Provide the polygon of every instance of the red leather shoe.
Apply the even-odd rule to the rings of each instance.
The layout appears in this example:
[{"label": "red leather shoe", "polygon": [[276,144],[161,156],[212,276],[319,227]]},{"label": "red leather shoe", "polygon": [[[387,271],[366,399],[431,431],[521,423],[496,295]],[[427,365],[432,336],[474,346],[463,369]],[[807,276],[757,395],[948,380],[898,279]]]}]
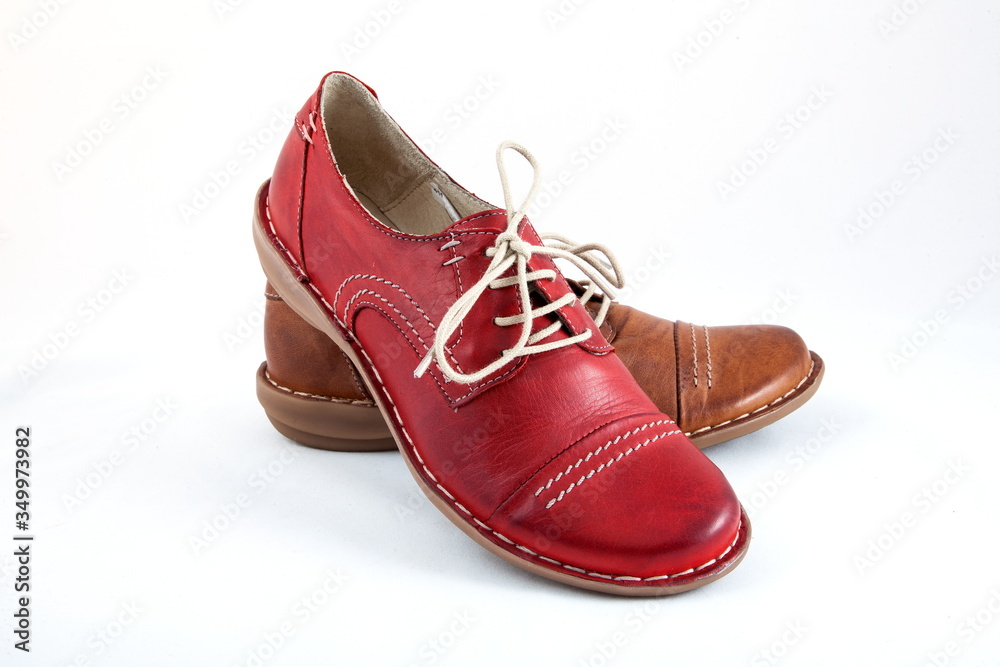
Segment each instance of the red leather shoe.
[{"label": "red leather shoe", "polygon": [[502,158],[505,147],[519,151],[535,166],[532,156],[515,144],[503,144],[497,154],[507,208],[498,210],[460,187],[417,148],[384,111],[371,90],[348,74],[330,73],[298,114],[270,181],[258,191],[253,234],[267,279],[290,307],[344,350],[380,409],[418,485],[447,517],[484,547],[524,569],[575,586],[624,595],[663,595],[697,587],[727,574],[745,556],[751,525],[724,476],[639,388],[553,262],[553,256],[573,260],[610,299],[615,292],[606,272],[559,248],[546,248],[523,214],[539,185],[537,167],[531,192],[522,206],[512,207]]}]

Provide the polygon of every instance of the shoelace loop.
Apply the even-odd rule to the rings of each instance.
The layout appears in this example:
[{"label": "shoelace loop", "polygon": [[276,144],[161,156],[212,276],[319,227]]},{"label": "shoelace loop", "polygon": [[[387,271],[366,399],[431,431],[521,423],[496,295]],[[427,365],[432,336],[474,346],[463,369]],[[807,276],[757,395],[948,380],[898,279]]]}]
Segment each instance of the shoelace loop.
[{"label": "shoelace loop", "polygon": [[[518,235],[518,227],[532,203],[541,184],[541,172],[537,161],[529,151],[518,143],[505,141],[497,148],[496,157],[507,214],[507,226],[485,253],[492,258],[482,277],[451,306],[438,325],[432,346],[414,372],[415,377],[421,377],[435,361],[443,375],[450,380],[465,384],[479,381],[521,357],[572,345],[588,339],[593,332],[589,329],[577,335],[538,344],[564,325],[560,319],[533,334],[531,330],[535,319],[556,311],[578,299],[572,291],[557,299],[538,308],[531,307],[530,283],[540,280],[554,280],[558,273],[551,269],[527,271],[527,262],[535,254],[568,260],[587,276],[584,295],[579,298],[585,304],[595,295],[598,288],[603,292],[603,301],[596,320],[598,327],[603,321],[617,288],[622,287],[621,271],[616,259],[609,250],[597,244],[578,245],[559,235],[549,234],[542,238],[553,241],[553,245],[534,245]],[[521,309],[520,315],[493,318],[497,326],[521,325],[520,336],[512,347],[502,351],[497,359],[474,372],[464,373],[451,366],[444,346],[462,323],[486,289],[498,289],[517,285]],[[516,151],[528,161],[533,171],[533,180],[527,196],[517,208],[513,207],[504,155],[507,148]],[[515,265],[515,275],[500,277]]]}]

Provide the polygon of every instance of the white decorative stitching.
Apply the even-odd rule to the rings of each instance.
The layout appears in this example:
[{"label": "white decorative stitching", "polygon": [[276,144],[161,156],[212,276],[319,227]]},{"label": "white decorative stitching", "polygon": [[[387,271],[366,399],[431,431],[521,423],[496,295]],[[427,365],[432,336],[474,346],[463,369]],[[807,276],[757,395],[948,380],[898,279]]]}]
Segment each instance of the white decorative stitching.
[{"label": "white decorative stitching", "polygon": [[539,496],[543,491],[551,487],[553,483],[559,481],[562,477],[600,453],[615,444],[650,427],[668,424],[674,425],[673,420],[665,419],[645,424],[626,433],[619,435],[578,460],[575,464],[570,465],[566,470],[549,479],[546,483],[539,487],[534,494],[535,497]]},{"label": "white decorative stitching", "polygon": [[701,428],[694,431],[685,433],[688,437],[727,425],[731,423],[755,414],[761,411],[769,408],[783,401],[798,390],[811,376],[815,365],[815,360],[811,364],[809,372],[797,385],[785,394],[766,405],[729,420],[714,425]]},{"label": "white decorative stitching", "polygon": [[709,334],[709,330],[707,326],[703,325],[704,335],[705,335],[707,363],[707,381],[709,390],[712,386],[712,371],[711,350]]},{"label": "white decorative stitching", "polygon": [[406,316],[391,302],[379,293],[366,289],[361,289],[353,295],[344,308],[345,314],[350,312],[355,301],[364,295],[368,294],[376,297],[391,308],[411,329],[425,349],[428,347],[424,339]]},{"label": "white decorative stitching", "polygon": [[327,401],[333,403],[354,405],[368,407],[374,407],[375,405],[371,400],[350,399],[309,393],[294,390],[279,384],[270,377],[268,369],[265,369],[264,374],[265,379],[273,386],[279,390],[289,394]]},{"label": "white decorative stitching", "polygon": [[697,344],[694,325],[689,325],[691,331],[691,335],[693,351],[693,383],[696,388],[698,385],[698,367]]},{"label": "white decorative stitching", "polygon": [[[334,296],[334,302],[338,302],[342,291],[349,281],[360,279],[370,279],[393,287],[405,296],[428,324],[433,332],[436,328],[425,311],[420,306],[402,287],[386,279],[370,274],[355,274],[345,279]],[[488,381],[475,383],[468,385],[469,391],[459,397],[448,399],[453,403],[460,401],[470,396],[477,391],[501,380],[516,370],[518,366],[514,365],[502,374]],[[454,354],[454,349],[460,341],[462,335],[460,330],[458,339],[448,352],[449,357],[454,365],[461,371],[461,366]],[[336,311],[331,307],[338,324],[346,330],[348,330],[347,326],[339,317]],[[419,333],[411,323],[407,323],[420,338]],[[427,348],[426,344],[421,337],[421,343]],[[345,306],[345,315],[349,309]],[[323,302],[329,305],[324,298]],[[314,287],[314,292],[319,293]],[[459,271],[459,282],[461,280]],[[383,296],[378,296],[384,300]],[[372,294],[377,293],[368,291]]]},{"label": "white decorative stitching", "polygon": [[310,130],[307,130],[304,123],[300,123],[296,120],[295,125],[304,140],[309,144],[313,144],[312,135],[316,131],[315,118],[315,111],[311,111],[308,116]]},{"label": "white decorative stitching", "polygon": [[[449,394],[436,375],[432,374],[430,376],[447,400],[453,405],[467,398],[477,391],[500,381],[517,370],[519,366],[515,365],[502,374],[492,379],[469,386],[469,390],[464,394],[454,397]],[[352,297],[349,304],[353,304],[354,300],[365,294],[374,295],[387,304],[397,313],[415,334],[424,348],[424,352],[429,349],[426,343],[414,326],[405,316],[380,294],[370,290],[362,289]],[[368,301],[367,306],[375,309],[384,314],[389,321],[393,321],[389,313],[373,302]],[[404,339],[409,343],[418,357],[421,353],[408,338],[403,334]],[[346,325],[334,314],[338,324],[346,330]],[[453,353],[449,352],[454,364],[458,365],[457,360],[453,358]],[[402,334],[402,330],[397,326],[397,330]]]},{"label": "white decorative stitching", "polygon": [[442,262],[442,266],[448,266],[457,262],[463,259],[465,259],[465,256],[457,256],[443,263]]},{"label": "white decorative stitching", "polygon": [[[370,274],[355,274],[345,279],[334,296],[334,303],[338,302],[342,291],[347,284],[354,280],[370,279],[392,287],[399,291],[413,306],[427,323],[433,332],[437,329],[427,314],[413,297],[409,295],[407,291],[399,285],[386,279]],[[426,343],[414,326],[407,320],[407,323],[420,339],[426,349]],[[461,369],[460,364],[454,356],[454,352],[449,350],[449,356],[457,368]],[[347,304],[344,309],[346,315],[360,291]],[[405,320],[406,319],[398,309],[392,306],[395,311]],[[388,302],[382,296],[378,295],[384,301]],[[368,291],[372,294],[377,293]]]},{"label": "white decorative stitching", "polygon": [[272,237],[274,243],[276,243],[280,250],[297,270],[301,273],[301,269],[298,263],[292,254],[279,238],[275,229],[269,206],[269,187],[265,199],[265,214]]},{"label": "white decorative stitching", "polygon": [[[399,325],[392,317],[389,312],[373,301],[366,301],[366,307],[376,310],[382,314],[397,330],[418,357],[421,354],[416,345],[408,338]],[[465,396],[454,399],[449,395],[445,387],[436,375],[430,375],[431,378],[445,398],[451,402],[459,400]],[[379,293],[363,290],[354,296],[356,298],[364,293],[371,294],[378,297],[385,302],[385,300]],[[403,317],[405,323],[414,333],[420,339],[420,335],[410,322]],[[425,352],[427,347],[425,342],[421,339]]]},{"label": "white decorative stitching", "polygon": [[560,501],[575,488],[579,486],[588,479],[608,468],[614,463],[621,460],[635,451],[658,440],[668,437],[672,435],[681,434],[682,430],[673,430],[648,439],[620,453],[595,469],[580,477],[577,481],[572,483],[555,498],[551,500],[546,504],[545,508],[549,509],[555,504]]},{"label": "white decorative stitching", "polygon": [[344,288],[350,282],[357,279],[368,279],[385,284],[396,289],[403,294],[423,318],[433,329],[434,325],[430,318],[414,298],[410,296],[406,290],[399,285],[382,277],[370,274],[355,274],[346,278],[336,292],[333,299],[334,303],[338,303],[341,292]]}]

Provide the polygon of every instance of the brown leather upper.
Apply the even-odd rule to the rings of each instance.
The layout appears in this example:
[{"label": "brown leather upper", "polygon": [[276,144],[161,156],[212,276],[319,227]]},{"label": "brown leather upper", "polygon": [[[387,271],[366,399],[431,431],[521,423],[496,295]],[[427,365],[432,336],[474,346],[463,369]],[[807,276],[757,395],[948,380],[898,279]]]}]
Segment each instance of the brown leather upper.
[{"label": "brown leather upper", "polygon": [[328,336],[313,327],[293,311],[277,294],[271,285],[267,284],[265,290],[266,301],[264,326],[265,350],[267,361],[267,372],[272,382],[290,390],[319,396],[344,398],[354,400],[371,399],[367,389],[357,376],[353,367],[346,356]]},{"label": "brown leather upper", "polygon": [[[602,332],[643,390],[664,413],[671,416],[683,430],[688,431],[678,418],[677,381],[677,362],[674,345],[674,322],[656,317],[630,307],[613,302],[601,327]],[[598,303],[589,308],[596,313]]]},{"label": "brown leather upper", "polygon": [[807,347],[799,335],[786,327],[770,325],[756,325],[705,327],[677,322],[677,343],[678,365],[682,370],[678,377],[681,399],[679,411],[684,417],[685,431],[692,433],[749,415],[783,398],[801,384],[811,372],[813,363]]},{"label": "brown leather upper", "polygon": [[790,328],[770,325],[752,325],[707,327],[679,321],[670,322],[614,302],[608,311],[609,340],[638,383],[663,412],[674,417],[679,426],[688,434],[719,426],[767,407],[793,390],[811,373],[812,360],[805,342]]},{"label": "brown leather upper", "polygon": [[[771,325],[753,325],[709,327],[669,321],[614,302],[600,330],[641,387],[660,410],[674,418],[682,430],[689,434],[721,425],[767,407],[795,389],[810,373],[813,363],[804,341],[792,329]],[[315,395],[356,400],[372,400],[342,351],[325,335],[294,313],[268,284],[264,331],[268,373],[273,382],[291,390]],[[600,301],[589,303],[587,308],[595,313]]]}]

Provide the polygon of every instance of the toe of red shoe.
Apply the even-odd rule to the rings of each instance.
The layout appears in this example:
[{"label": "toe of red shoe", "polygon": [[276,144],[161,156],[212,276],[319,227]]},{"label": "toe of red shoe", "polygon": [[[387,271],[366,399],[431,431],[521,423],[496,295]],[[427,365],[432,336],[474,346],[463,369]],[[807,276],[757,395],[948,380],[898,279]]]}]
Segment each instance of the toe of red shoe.
[{"label": "toe of red shoe", "polygon": [[489,522],[525,553],[534,554],[551,569],[626,585],[666,586],[724,567],[746,544],[737,545],[750,529],[734,492],[718,468],[690,443],[674,423],[661,416],[652,420],[629,420],[601,430],[570,448],[537,473],[496,511]]}]

